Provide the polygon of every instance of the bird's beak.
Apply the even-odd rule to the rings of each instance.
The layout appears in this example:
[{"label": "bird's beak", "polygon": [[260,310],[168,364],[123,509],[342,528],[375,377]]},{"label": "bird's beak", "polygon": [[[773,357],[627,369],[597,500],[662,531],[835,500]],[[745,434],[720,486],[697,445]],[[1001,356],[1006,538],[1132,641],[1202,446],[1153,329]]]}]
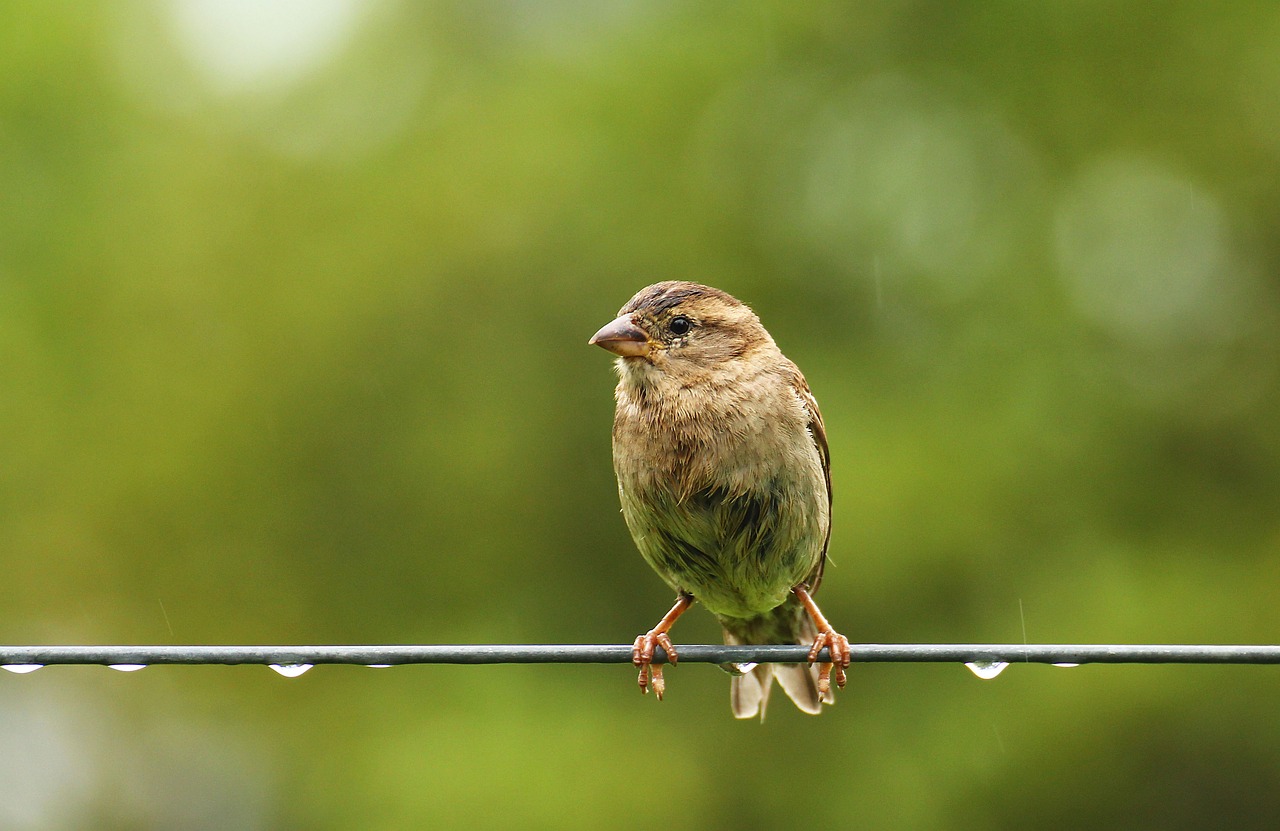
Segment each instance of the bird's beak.
[{"label": "bird's beak", "polygon": [[596,345],[623,357],[642,357],[649,355],[650,347],[648,338],[644,332],[631,321],[630,316],[624,315],[607,324],[594,334],[589,341],[589,345]]}]

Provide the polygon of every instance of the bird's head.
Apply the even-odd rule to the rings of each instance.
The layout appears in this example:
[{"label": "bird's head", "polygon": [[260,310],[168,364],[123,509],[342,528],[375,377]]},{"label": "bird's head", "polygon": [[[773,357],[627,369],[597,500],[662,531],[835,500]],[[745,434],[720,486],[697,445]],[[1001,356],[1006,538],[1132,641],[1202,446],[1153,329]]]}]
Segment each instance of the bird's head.
[{"label": "bird's head", "polygon": [[775,347],[771,338],[751,309],[731,295],[712,287],[684,281],[667,281],[648,286],[640,291],[621,309],[617,318],[600,329],[588,342],[620,356],[619,369],[625,375],[631,372],[647,375],[654,370],[673,376],[691,379],[727,366],[758,349]]}]

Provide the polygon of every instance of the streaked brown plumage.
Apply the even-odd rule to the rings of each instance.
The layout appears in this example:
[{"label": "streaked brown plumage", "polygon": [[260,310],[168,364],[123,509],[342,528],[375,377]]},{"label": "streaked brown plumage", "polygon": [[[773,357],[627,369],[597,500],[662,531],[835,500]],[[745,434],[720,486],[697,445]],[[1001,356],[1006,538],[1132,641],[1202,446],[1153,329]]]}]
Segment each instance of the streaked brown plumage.
[{"label": "streaked brown plumage", "polygon": [[762,665],[732,680],[731,701],[736,717],[763,716],[774,677],[800,709],[814,714],[833,701],[829,683],[833,665],[811,666],[821,648],[831,646],[838,686],[843,686],[849,641],[832,629],[810,597],[821,581],[830,529],[829,455],[821,414],[802,374],[780,351],[751,309],[723,291],[689,282],[669,281],[643,288],[589,341],[619,355],[613,442],[615,467],[624,517],[642,556],[678,594],[676,604],[658,625],[636,640],[634,656],[643,690],[651,683],[660,698],[665,688],[660,665],[651,665],[655,646],[662,646],[674,664],[677,656],[666,631],[694,599],[704,604],[722,624],[727,644],[811,643],[810,665]]}]

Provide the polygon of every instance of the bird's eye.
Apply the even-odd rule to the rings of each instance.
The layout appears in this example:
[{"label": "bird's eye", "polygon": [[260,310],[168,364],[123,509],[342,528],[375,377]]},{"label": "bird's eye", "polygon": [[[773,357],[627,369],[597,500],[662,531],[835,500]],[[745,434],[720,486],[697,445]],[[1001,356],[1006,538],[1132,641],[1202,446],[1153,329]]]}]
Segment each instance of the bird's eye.
[{"label": "bird's eye", "polygon": [[689,318],[681,315],[672,318],[668,324],[668,328],[671,333],[677,336],[681,336],[687,334],[691,329],[693,325]]}]

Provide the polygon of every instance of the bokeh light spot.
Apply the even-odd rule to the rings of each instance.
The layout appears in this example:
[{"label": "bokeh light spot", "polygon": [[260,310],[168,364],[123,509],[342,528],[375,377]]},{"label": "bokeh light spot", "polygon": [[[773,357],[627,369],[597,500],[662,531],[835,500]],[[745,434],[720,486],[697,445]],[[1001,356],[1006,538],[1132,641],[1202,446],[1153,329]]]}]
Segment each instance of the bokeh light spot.
[{"label": "bokeh light spot", "polygon": [[1077,181],[1060,204],[1056,222],[1056,256],[1061,273],[1075,306],[1084,317],[1123,336],[1164,343],[1211,335],[1233,295],[1223,213],[1215,199],[1188,181],[1147,161],[1113,159],[1097,164]]},{"label": "bokeh light spot", "polygon": [[174,0],[170,8],[173,34],[186,56],[211,85],[223,92],[234,93],[260,89],[264,86],[286,86],[320,67],[335,54],[350,36],[361,13],[362,5],[351,0]]}]

